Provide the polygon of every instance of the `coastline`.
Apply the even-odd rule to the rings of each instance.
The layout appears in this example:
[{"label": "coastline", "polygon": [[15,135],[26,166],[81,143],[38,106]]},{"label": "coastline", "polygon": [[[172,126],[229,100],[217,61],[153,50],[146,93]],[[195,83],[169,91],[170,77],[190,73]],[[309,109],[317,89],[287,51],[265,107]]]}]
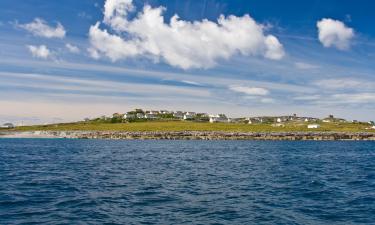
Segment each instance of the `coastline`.
[{"label": "coastline", "polygon": [[115,131],[29,131],[25,132],[11,131],[0,131],[0,138],[57,138],[80,139],[104,139],[127,140],[318,140],[316,141],[323,140],[352,140],[375,141],[375,133],[371,132],[233,132],[211,131],[165,131],[143,132]]}]

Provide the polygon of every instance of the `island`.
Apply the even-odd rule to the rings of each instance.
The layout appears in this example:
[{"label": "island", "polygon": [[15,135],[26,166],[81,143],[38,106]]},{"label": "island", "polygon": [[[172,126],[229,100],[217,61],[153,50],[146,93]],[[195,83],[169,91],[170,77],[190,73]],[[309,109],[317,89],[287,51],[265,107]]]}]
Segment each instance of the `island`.
[{"label": "island", "polygon": [[67,123],[60,123],[43,125],[23,126],[11,126],[8,122],[5,127],[0,128],[0,137],[24,137],[47,138],[68,138],[91,139],[157,139],[180,140],[375,140],[375,125],[373,121],[350,121],[330,115],[325,118],[302,117],[295,114],[286,116],[268,116],[229,118],[223,114],[210,115],[206,113],[201,113],[163,110],[148,110],[136,109],[126,113],[114,113],[111,117],[103,116],[91,119],[87,118],[82,121]]}]

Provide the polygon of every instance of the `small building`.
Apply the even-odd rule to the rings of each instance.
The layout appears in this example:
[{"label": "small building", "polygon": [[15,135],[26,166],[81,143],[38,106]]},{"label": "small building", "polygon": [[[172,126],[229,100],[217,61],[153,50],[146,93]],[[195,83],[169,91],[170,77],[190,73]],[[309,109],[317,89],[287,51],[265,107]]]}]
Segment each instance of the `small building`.
[{"label": "small building", "polygon": [[135,119],[136,118],[136,114],[132,113],[125,113],[123,117],[125,119]]},{"label": "small building", "polygon": [[194,112],[185,112],[185,115],[194,116],[196,116],[196,113]]},{"label": "small building", "polygon": [[9,128],[7,129],[11,128],[15,128],[15,126],[11,123],[5,123],[0,127],[3,128]]},{"label": "small building", "polygon": [[144,118],[147,119],[157,119],[158,117],[158,115],[156,114],[146,113],[145,115],[144,113]]},{"label": "small building", "polygon": [[220,122],[224,122],[226,123],[231,121],[223,114],[219,114],[217,115],[210,115],[209,118],[209,122],[212,123]]},{"label": "small building", "polygon": [[144,119],[145,118],[145,114],[141,113],[137,113],[136,116],[138,119]]},{"label": "small building", "polygon": [[193,116],[188,114],[185,114],[183,117],[184,120],[189,120],[193,119]]},{"label": "small building", "polygon": [[320,125],[318,124],[310,124],[306,127],[309,129],[316,129],[320,128]]},{"label": "small building", "polygon": [[173,117],[179,119],[183,119],[184,115],[183,112],[179,111],[178,111],[174,113],[173,112]]}]

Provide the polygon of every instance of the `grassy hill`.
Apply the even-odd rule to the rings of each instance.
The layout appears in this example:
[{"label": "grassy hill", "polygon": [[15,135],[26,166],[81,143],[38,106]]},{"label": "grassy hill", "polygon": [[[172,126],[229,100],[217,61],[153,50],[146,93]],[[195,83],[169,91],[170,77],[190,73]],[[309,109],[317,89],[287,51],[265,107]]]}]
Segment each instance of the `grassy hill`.
[{"label": "grassy hill", "polygon": [[89,121],[91,122],[85,122],[69,123],[45,125],[16,127],[15,129],[5,129],[3,130],[20,131],[79,131],[216,131],[239,132],[291,132],[322,131],[349,132],[375,132],[375,130],[368,130],[369,124],[359,123],[321,123],[321,127],[318,129],[307,129],[307,123],[286,123],[284,127],[274,127],[270,124],[251,124],[219,123],[198,122],[186,121],[153,121],[124,123],[109,123],[95,122]]}]

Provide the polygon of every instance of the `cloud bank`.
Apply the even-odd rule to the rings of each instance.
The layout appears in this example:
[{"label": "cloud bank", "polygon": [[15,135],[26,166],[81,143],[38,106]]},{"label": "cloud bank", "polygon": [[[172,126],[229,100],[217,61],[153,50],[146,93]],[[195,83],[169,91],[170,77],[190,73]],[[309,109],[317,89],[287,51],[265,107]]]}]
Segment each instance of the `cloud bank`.
[{"label": "cloud bank", "polygon": [[317,22],[319,40],[323,45],[325,47],[335,47],[340,50],[346,50],[350,48],[351,41],[354,36],[354,31],[353,29],[348,27],[343,23],[340,21],[327,18],[325,18]]},{"label": "cloud bank", "polygon": [[46,59],[50,57],[51,55],[51,51],[47,48],[48,47],[44,45],[36,46],[32,45],[28,45],[27,47],[31,53],[33,57],[37,58]]},{"label": "cloud bank", "polygon": [[32,22],[25,24],[21,24],[16,26],[20,28],[21,28],[31,33],[36,36],[48,38],[64,38],[66,33],[66,31],[63,26],[59,23],[58,22],[56,27],[49,26],[44,20],[39,18],[35,18]]},{"label": "cloud bank", "polygon": [[[242,17],[230,16],[226,17],[222,15],[214,22],[207,20],[189,22],[182,20],[176,14],[166,23],[163,14],[166,9],[162,7],[153,8],[147,4],[132,20],[128,19],[130,14],[134,14],[136,9],[131,0],[106,0],[104,7],[104,15],[103,22],[98,22],[90,27],[89,34],[91,46],[89,52],[93,58],[107,57],[113,61],[137,57],[145,57],[157,62],[162,61],[172,66],[184,69],[201,68],[209,68],[215,66],[219,60],[226,60],[237,54],[248,56],[262,56],[269,59],[278,60],[285,56],[283,46],[275,36],[265,34],[265,27],[257,22],[247,14]],[[108,26],[109,30],[100,28],[104,24]]]}]

